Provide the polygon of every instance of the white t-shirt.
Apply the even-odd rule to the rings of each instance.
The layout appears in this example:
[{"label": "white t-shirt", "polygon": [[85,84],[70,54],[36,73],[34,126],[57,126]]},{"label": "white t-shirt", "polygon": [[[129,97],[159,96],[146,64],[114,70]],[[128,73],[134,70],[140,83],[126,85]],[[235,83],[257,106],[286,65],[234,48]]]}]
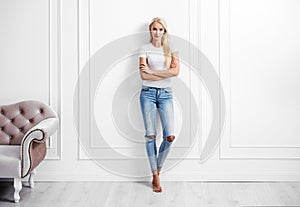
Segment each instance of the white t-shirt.
[{"label": "white t-shirt", "polygon": [[[168,68],[165,63],[165,58],[164,54],[163,47],[159,47],[159,48],[153,46],[151,42],[142,46],[139,53],[139,57],[142,57],[147,58],[147,62],[150,69],[155,70],[164,70],[168,69]],[[171,87],[171,78],[164,78],[166,79],[156,80],[143,80],[143,85],[146,86],[160,88],[164,88]],[[171,53],[177,52],[178,50],[173,49],[171,44],[170,47]]]}]

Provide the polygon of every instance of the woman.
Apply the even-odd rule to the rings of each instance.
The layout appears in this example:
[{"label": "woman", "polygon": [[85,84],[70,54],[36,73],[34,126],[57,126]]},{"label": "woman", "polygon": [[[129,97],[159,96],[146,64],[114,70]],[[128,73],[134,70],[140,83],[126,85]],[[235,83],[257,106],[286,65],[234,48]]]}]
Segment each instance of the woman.
[{"label": "woman", "polygon": [[[142,89],[140,95],[140,103],[145,127],[146,149],[153,176],[152,184],[154,192],[162,192],[159,176],[161,169],[170,149],[171,144],[175,138],[174,131],[174,117],[172,93],[171,78],[178,75],[180,67],[179,66],[178,53],[174,51],[172,47],[170,47],[168,39],[168,31],[165,21],[161,18],[158,17],[153,19],[149,26],[150,36],[150,42],[142,47],[140,51],[139,60],[140,75],[143,81]],[[163,140],[160,146],[158,154],[157,155],[156,140],[156,111],[159,112],[161,123],[163,130]]]}]

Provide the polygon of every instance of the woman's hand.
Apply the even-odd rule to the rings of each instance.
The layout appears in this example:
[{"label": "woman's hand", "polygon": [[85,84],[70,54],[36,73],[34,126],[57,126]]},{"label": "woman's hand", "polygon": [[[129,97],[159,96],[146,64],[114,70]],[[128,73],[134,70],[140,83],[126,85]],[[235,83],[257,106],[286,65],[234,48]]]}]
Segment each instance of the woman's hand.
[{"label": "woman's hand", "polygon": [[142,72],[149,74],[153,74],[153,72],[147,65],[141,64],[140,68]]},{"label": "woman's hand", "polygon": [[176,64],[173,58],[171,62],[170,68],[175,68],[176,66]]}]

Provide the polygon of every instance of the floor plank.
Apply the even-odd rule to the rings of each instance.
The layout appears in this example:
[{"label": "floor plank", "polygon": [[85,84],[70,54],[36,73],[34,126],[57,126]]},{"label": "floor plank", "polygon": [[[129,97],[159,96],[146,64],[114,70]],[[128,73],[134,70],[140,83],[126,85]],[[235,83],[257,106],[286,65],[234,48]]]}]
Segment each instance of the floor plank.
[{"label": "floor plank", "polygon": [[27,183],[23,182],[23,188],[20,194],[21,198],[19,205],[13,202],[13,182],[0,182],[0,207],[13,207],[17,206],[26,207],[80,207],[85,206],[92,207],[96,206],[113,207],[149,207],[153,206],[166,207],[200,207],[228,207],[260,207],[287,206],[300,207],[300,182],[162,182],[163,189],[163,193],[153,193],[151,182],[37,182],[35,189],[30,189]]}]

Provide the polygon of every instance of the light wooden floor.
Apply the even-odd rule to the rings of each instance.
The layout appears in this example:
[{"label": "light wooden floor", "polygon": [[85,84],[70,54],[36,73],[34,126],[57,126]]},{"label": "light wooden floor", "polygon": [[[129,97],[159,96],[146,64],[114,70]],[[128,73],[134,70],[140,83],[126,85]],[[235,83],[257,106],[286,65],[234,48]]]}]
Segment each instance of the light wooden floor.
[{"label": "light wooden floor", "polygon": [[27,183],[23,182],[23,188],[20,194],[21,200],[19,204],[13,203],[13,182],[0,182],[0,207],[20,206],[25,207],[60,207],[64,206],[69,207],[103,207],[113,207],[117,206],[126,207],[144,207],[149,206],[162,207],[166,206],[175,207],[203,207],[210,206],[214,207],[257,206],[273,206],[300,206],[300,183],[264,183],[242,182],[163,182],[163,193],[158,194],[152,192],[150,183],[142,182],[45,182],[37,182],[35,188],[31,189],[27,187]]}]

